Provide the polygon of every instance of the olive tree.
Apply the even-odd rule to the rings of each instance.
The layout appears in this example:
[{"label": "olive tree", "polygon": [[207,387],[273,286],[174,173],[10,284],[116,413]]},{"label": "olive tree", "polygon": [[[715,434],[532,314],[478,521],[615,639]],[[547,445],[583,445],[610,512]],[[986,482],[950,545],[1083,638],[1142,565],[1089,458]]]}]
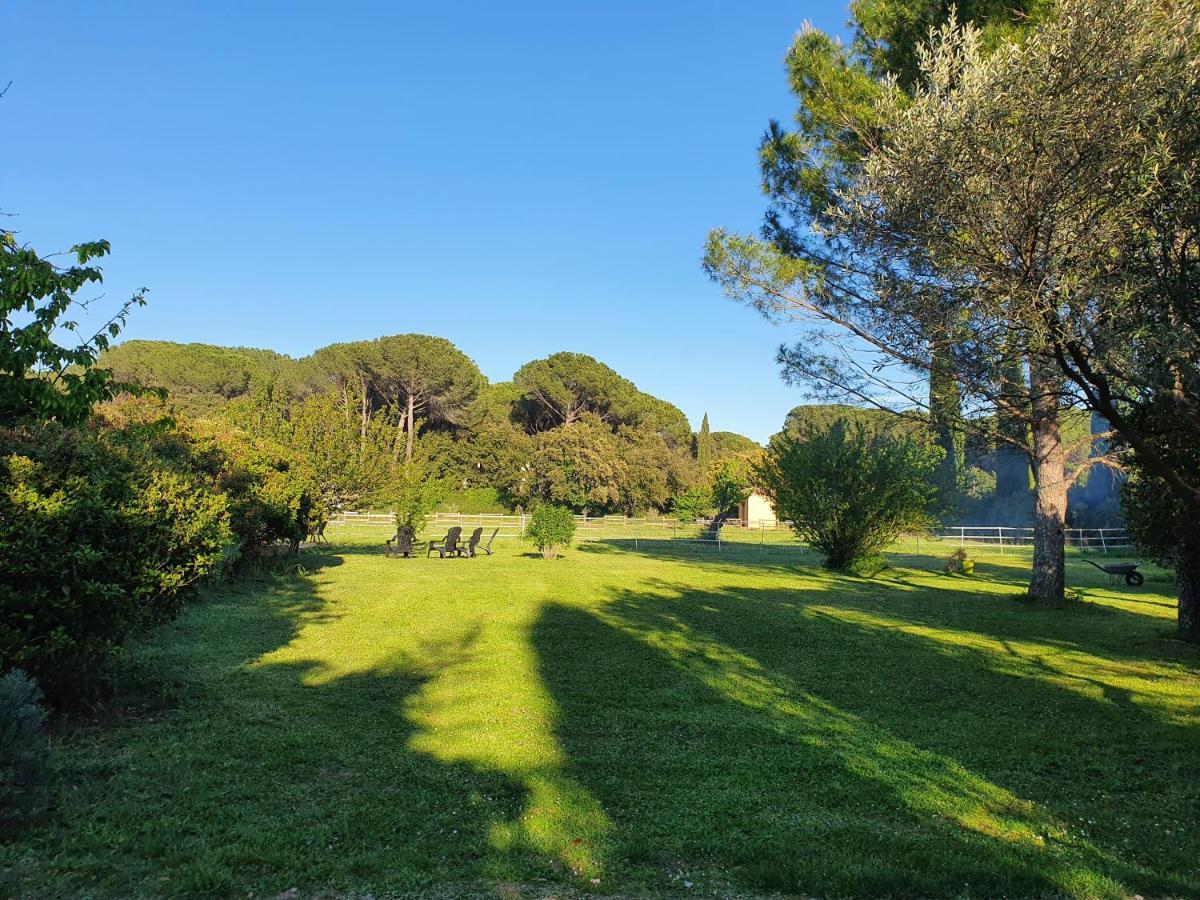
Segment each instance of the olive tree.
[{"label": "olive tree", "polygon": [[1061,463],[1065,455],[1057,413],[1064,403],[1080,402],[1107,418],[1141,475],[1132,490],[1135,525],[1151,521],[1145,502],[1157,492],[1164,511],[1158,527],[1139,531],[1167,533],[1180,580],[1180,633],[1200,641],[1200,543],[1193,524],[1200,509],[1200,472],[1193,449],[1200,440],[1200,199],[1200,16],[1194,3],[1167,4],[1156,0],[1060,0],[1055,15],[1021,42],[987,54],[975,29],[953,23],[937,31],[921,59],[922,82],[911,96],[889,90],[876,107],[881,131],[858,178],[844,186],[832,228],[866,251],[893,261],[870,271],[872,289],[888,308],[921,320],[947,314],[927,299],[935,294],[956,296],[954,314],[974,338],[973,371],[981,372],[995,348],[1018,347],[1033,390],[1028,400],[1037,480],[1057,485],[1047,498],[1039,492],[1037,527],[1061,527],[1058,509],[1066,505]]},{"label": "olive tree", "polygon": [[[1034,467],[1035,537],[1029,595],[1051,602],[1062,601],[1065,583],[1065,528],[1067,489],[1086,467],[1071,467],[1072,449],[1062,436],[1061,416],[1077,402],[1060,371],[1036,353],[1036,334],[1011,326],[1006,316],[983,318],[964,313],[969,286],[941,271],[942,261],[911,247],[900,250],[861,220],[869,205],[869,167],[894,137],[894,115],[922,101],[929,53],[914,46],[914,75],[901,78],[888,69],[887,27],[883,28],[856,56],[814,29],[803,30],[788,57],[793,86],[802,103],[795,132],[773,125],[763,143],[764,184],[773,201],[760,239],[716,231],[710,236],[704,267],[733,296],[772,318],[800,323],[806,332],[804,339],[779,351],[785,379],[831,399],[849,397],[933,428],[945,453],[937,479],[944,495],[963,481],[960,431],[971,430],[1030,460]],[[973,50],[980,59],[1012,52],[995,23],[1005,3],[973,9],[989,25],[986,33],[972,28]],[[895,7],[880,0],[857,9]]]},{"label": "olive tree", "polygon": [[797,534],[825,555],[825,565],[832,569],[865,573],[878,568],[879,553],[905,531],[926,526],[930,521],[927,510],[936,493],[931,477],[943,453],[918,436],[889,435],[871,432],[860,423],[839,420],[826,429],[776,436],[757,472],[757,480],[774,503],[777,515],[790,522]]}]

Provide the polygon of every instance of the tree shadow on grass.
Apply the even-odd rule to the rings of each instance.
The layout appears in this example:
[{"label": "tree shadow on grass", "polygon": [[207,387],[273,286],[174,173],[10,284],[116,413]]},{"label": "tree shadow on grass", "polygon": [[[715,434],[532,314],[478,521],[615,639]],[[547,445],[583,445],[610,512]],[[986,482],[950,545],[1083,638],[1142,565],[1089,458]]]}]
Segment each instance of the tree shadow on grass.
[{"label": "tree shadow on grass", "polygon": [[[948,626],[957,630],[970,629],[997,640],[1015,637],[1046,641],[1113,658],[1139,659],[1167,655],[1185,666],[1200,669],[1200,652],[1176,640],[1172,621],[1160,616],[1147,615],[1105,601],[1127,602],[1126,594],[1106,591],[1098,579],[1084,587],[1100,592],[1095,601],[1074,602],[1058,608],[1043,606],[1024,597],[1026,573],[1001,564],[979,563],[974,577],[947,575],[937,570],[938,559],[898,557],[892,566],[871,579],[841,574],[822,568],[819,554],[774,556],[743,549],[722,554],[686,553],[678,555],[655,546],[626,547],[595,542],[579,549],[598,554],[623,552],[674,562],[705,574],[739,577],[748,570],[769,574],[817,579],[848,601],[855,599],[884,613],[902,604],[906,616],[933,627]],[[899,559],[917,560],[921,566],[900,566]],[[811,591],[812,583],[799,586]],[[906,599],[910,593],[917,602]]]},{"label": "tree shadow on grass", "polygon": [[548,606],[533,632],[544,679],[560,708],[559,737],[570,757],[569,773],[595,792],[612,821],[610,860],[668,880],[682,870],[695,883],[720,891],[721,877],[751,888],[839,895],[1036,895],[1115,896],[1136,890],[1174,896],[1200,891],[1194,856],[1177,838],[1144,835],[1147,811],[1185,833],[1197,800],[1181,777],[1196,750],[1195,731],[1172,727],[1130,705],[1099,702],[1047,681],[995,670],[990,650],[943,651],[925,639],[827,615],[844,600],[837,588],[797,594],[735,587],[693,592],[660,585],[614,593],[612,602],[594,614],[568,606]]},{"label": "tree shadow on grass", "polygon": [[474,883],[511,874],[553,873],[542,856],[526,847],[496,850],[495,831],[516,819],[528,797],[526,786],[500,772],[438,759],[412,748],[419,729],[409,713],[413,698],[471,651],[472,632],[449,644],[425,647],[420,661],[395,654],[358,673],[332,672],[316,660],[273,660],[305,627],[333,625],[341,615],[321,598],[321,571],[340,562],[333,552],[311,577],[284,577],[243,584],[212,594],[139,651],[144,668],[175,680],[174,702],[117,727],[83,729],[71,735],[71,749],[57,758],[54,813],[11,848],[0,847],[0,894],[7,896],[274,896],[295,887],[347,897],[364,891],[417,892],[454,881]]}]

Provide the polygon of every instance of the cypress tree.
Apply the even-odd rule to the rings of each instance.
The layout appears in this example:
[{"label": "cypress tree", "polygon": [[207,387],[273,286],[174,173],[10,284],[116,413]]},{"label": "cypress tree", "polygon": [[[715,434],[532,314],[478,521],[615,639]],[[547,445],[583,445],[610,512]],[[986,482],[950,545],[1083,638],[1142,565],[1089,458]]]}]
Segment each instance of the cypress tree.
[{"label": "cypress tree", "polygon": [[713,456],[713,444],[707,414],[706,412],[703,417],[700,431],[698,435],[696,447],[696,457],[701,474],[706,476],[711,467]]}]

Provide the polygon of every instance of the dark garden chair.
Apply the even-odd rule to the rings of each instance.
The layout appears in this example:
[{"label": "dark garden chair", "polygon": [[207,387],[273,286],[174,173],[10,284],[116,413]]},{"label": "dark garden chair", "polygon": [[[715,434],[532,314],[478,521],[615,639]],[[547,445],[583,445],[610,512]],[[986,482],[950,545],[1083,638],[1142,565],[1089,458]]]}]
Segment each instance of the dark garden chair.
[{"label": "dark garden chair", "polygon": [[492,546],[500,528],[496,528],[485,545],[480,548],[484,553],[490,556],[493,553]]},{"label": "dark garden chair", "polygon": [[399,558],[403,557],[412,558],[415,533],[411,526],[403,525],[398,528],[395,536],[387,540],[386,545],[385,556]]},{"label": "dark garden chair", "polygon": [[482,527],[477,527],[470,536],[466,544],[458,549],[459,555],[469,558],[474,558],[476,555],[476,550],[481,540],[483,529]]},{"label": "dark garden chair", "polygon": [[462,530],[461,526],[452,526],[448,531],[445,537],[440,541],[431,541],[427,551],[427,559],[436,550],[439,554],[440,558],[452,557],[457,555],[459,548],[459,542]]}]

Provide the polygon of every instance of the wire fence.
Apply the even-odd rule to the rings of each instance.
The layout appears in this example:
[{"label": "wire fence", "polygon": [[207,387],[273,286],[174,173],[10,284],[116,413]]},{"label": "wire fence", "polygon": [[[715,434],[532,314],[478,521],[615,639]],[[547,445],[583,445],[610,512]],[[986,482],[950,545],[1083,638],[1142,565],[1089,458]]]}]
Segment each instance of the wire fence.
[{"label": "wire fence", "polygon": [[[728,519],[718,523],[708,519],[685,522],[666,517],[576,516],[576,542],[601,541],[617,544],[627,543],[637,549],[659,545],[702,547],[744,549],[806,551],[807,547],[786,522],[768,520],[750,521]],[[1019,555],[1030,552],[1034,539],[1033,527],[989,526],[944,526],[898,539],[894,551],[938,554],[952,547],[970,547],[976,552]],[[426,518],[425,535],[442,534],[455,525],[467,531],[482,527],[484,540],[515,541],[523,537],[531,515],[525,514],[499,514],[433,513]],[[1133,545],[1125,528],[1068,528],[1065,535],[1068,549],[1077,553],[1106,555],[1131,550]],[[352,528],[394,526],[394,515],[381,512],[346,512],[332,518],[329,525]]]}]

